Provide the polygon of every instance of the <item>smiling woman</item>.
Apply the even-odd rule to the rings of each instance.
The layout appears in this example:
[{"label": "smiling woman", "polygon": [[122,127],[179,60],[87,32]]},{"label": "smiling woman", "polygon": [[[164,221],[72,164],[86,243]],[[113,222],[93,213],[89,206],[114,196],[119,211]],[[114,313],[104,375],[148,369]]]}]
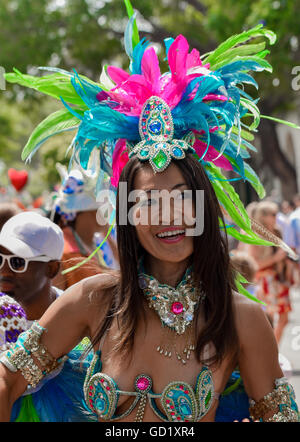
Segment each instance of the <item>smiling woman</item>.
[{"label": "smiling woman", "polygon": [[[49,308],[40,320],[16,345],[12,352],[3,356],[0,371],[4,384],[0,384],[0,417],[4,420],[8,418],[11,403],[22,393],[28,384],[38,382],[42,371],[48,371],[86,335],[90,338],[94,354],[83,385],[86,404],[100,421],[158,421],[178,422],[214,421],[223,392],[234,369],[238,366],[243,380],[243,405],[234,397],[226,403],[231,420],[249,417],[249,412],[254,419],[277,421],[298,421],[298,415],[293,390],[284,377],[278,362],[278,350],[272,329],[261,308],[247,292],[243,291],[251,300],[237,293],[237,288],[243,289],[231,267],[227,243],[227,231],[253,244],[268,244],[252,231],[251,222],[238,196],[220,169],[234,170],[240,178],[249,180],[261,196],[263,190],[258,178],[244,160],[248,156],[249,132],[242,130],[241,118],[251,109],[255,121],[248,129],[256,129],[259,119],[259,112],[254,101],[238,85],[243,82],[256,84],[247,71],[269,69],[262,46],[257,57],[257,45],[252,43],[256,37],[266,37],[273,43],[275,35],[259,26],[229,39],[214,51],[201,57],[195,49],[190,52],[184,36],[166,40],[168,71],[161,74],[157,55],[147,42],[139,40],[134,16],[131,12],[125,36],[126,50],[130,58],[130,74],[116,67],[106,68],[101,77],[106,84],[98,85],[80,76],[59,71],[59,78],[67,82],[64,100],[67,116],[64,122],[69,128],[79,124],[74,144],[74,158],[88,170],[91,152],[99,151],[101,168],[98,184],[106,186],[108,177],[112,175],[111,185],[117,186],[116,221],[120,271],[103,273],[81,281],[70,288]],[[221,206],[246,234],[242,235],[224,223]],[[22,377],[24,359],[29,360],[29,373]],[[31,153],[35,145],[33,136],[24,152]],[[205,228],[191,229],[202,219]],[[197,196],[200,190],[204,196],[199,204]],[[125,194],[120,195],[124,182],[127,186]],[[132,12],[130,2],[126,0],[127,8]],[[136,205],[136,195],[142,197]]]}]

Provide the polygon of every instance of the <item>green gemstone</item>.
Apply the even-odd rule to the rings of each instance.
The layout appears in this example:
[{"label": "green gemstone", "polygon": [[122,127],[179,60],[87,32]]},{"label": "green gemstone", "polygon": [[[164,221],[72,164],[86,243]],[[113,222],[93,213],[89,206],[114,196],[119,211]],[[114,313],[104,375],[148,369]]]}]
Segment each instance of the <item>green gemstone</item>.
[{"label": "green gemstone", "polygon": [[207,408],[211,398],[211,389],[205,398],[205,407]]},{"label": "green gemstone", "polygon": [[158,169],[162,168],[166,163],[168,159],[167,155],[161,150],[153,157],[152,161]]}]

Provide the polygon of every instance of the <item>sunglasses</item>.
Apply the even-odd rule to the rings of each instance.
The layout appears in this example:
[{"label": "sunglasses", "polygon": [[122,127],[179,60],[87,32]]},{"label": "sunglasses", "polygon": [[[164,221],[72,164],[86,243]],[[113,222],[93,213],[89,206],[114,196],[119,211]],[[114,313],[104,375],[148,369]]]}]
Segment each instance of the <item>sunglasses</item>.
[{"label": "sunglasses", "polygon": [[1,254],[0,252],[0,270],[4,265],[6,261],[8,262],[8,266],[13,272],[20,273],[26,272],[26,271],[28,267],[28,263],[31,261],[48,262],[52,259],[51,258],[44,256],[38,256],[34,258],[25,258],[19,257],[15,255],[9,255]]}]

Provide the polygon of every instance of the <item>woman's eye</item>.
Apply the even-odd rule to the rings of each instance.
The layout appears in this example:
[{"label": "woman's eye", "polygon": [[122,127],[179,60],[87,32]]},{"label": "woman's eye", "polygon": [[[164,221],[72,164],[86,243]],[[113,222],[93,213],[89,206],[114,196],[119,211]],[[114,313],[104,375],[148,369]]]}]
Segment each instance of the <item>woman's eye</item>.
[{"label": "woman's eye", "polygon": [[141,201],[140,206],[141,204],[141,207],[151,206],[155,205],[157,201],[154,199],[146,199],[148,200]]},{"label": "woman's eye", "polygon": [[191,199],[192,197],[192,192],[190,191],[182,191],[184,192],[180,192],[179,196],[178,194],[178,199],[182,200],[187,199]]}]

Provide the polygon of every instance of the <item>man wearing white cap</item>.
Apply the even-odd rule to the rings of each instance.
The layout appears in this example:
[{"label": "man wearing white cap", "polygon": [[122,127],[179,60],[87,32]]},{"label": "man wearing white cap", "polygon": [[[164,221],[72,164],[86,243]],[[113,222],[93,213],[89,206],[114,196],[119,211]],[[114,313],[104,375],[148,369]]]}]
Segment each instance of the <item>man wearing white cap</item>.
[{"label": "man wearing white cap", "polygon": [[51,281],[58,273],[64,246],[64,241],[62,229],[47,218],[35,212],[22,212],[9,219],[4,225],[0,234],[0,290],[15,299],[24,309],[28,320],[36,320],[40,318],[53,301],[57,298],[59,291],[51,285]]}]

